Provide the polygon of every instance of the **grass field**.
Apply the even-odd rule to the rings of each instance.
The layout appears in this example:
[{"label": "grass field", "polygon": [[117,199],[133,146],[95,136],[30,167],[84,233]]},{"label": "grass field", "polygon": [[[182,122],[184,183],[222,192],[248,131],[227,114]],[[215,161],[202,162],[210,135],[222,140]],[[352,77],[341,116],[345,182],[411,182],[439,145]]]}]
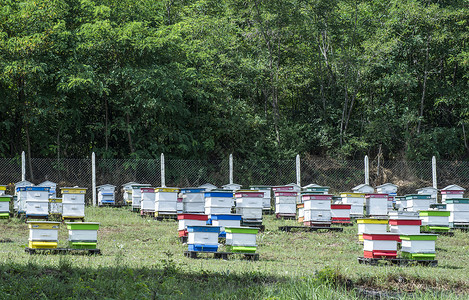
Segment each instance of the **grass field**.
[{"label": "grass field", "polygon": [[[266,231],[258,235],[260,261],[247,261],[238,256],[228,260],[202,259],[189,259],[182,255],[187,246],[181,245],[177,236],[177,223],[173,221],[156,221],[141,217],[125,208],[99,208],[87,207],[86,220],[102,223],[98,235],[98,244],[103,254],[98,256],[76,255],[30,255],[24,252],[28,237],[27,225],[17,219],[1,220],[0,242],[0,299],[77,299],[292,299],[359,299],[364,297],[436,299],[467,299],[469,295],[469,233],[457,231],[454,237],[439,236],[437,243],[437,257],[439,264],[437,268],[425,267],[370,266],[358,264],[357,257],[362,255],[362,246],[357,242],[356,226],[346,227],[342,233],[286,233],[278,231],[278,226],[298,224],[294,221],[275,220],[273,216],[265,216]],[[59,235],[59,246],[66,247],[68,232],[62,224]]]}]

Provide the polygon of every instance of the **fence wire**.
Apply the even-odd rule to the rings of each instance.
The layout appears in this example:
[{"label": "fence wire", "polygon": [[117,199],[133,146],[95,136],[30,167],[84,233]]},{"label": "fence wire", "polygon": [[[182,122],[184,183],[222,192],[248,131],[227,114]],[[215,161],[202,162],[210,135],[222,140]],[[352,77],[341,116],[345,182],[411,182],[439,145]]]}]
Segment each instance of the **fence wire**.
[{"label": "fence wire", "polygon": [[[353,187],[364,182],[364,162],[360,160],[339,160],[316,158],[302,158],[300,167],[301,175],[301,182],[303,186],[312,183],[331,187],[331,192],[336,193],[348,191]],[[91,159],[50,159],[34,158],[26,161],[26,179],[35,184],[48,180],[58,183],[58,188],[68,186],[78,186],[88,188],[86,198],[89,204],[91,197],[92,172]],[[124,183],[131,182],[146,183],[156,186],[161,186],[161,170],[160,159],[96,159],[96,182],[98,186],[102,184],[112,184],[117,186],[117,199],[121,199],[121,187]],[[388,182],[398,185],[398,194],[415,193],[416,189],[432,185],[432,166],[431,161],[385,161],[372,160],[370,164],[370,185],[375,186]],[[166,159],[165,174],[165,181],[167,186],[178,187],[190,187],[199,186],[205,183],[211,183],[219,187],[229,182],[229,160],[210,161]],[[247,188],[251,185],[280,185],[296,182],[296,160],[234,160],[233,177],[235,182]],[[442,188],[451,184],[456,184],[469,189],[469,161],[437,161],[437,168],[438,187]],[[21,180],[21,158],[0,158],[0,185],[10,184],[10,194],[13,190],[13,184]]]}]

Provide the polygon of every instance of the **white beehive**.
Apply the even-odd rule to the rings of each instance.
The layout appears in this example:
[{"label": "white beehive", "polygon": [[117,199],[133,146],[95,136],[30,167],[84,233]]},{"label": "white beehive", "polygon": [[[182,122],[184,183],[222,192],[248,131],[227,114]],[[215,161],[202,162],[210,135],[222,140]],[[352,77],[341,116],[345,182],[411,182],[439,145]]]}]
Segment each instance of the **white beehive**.
[{"label": "white beehive", "polygon": [[204,195],[205,189],[203,188],[183,188],[185,189],[181,189],[182,198],[183,212],[188,213],[204,213],[205,209],[205,199]]},{"label": "white beehive", "polygon": [[262,221],[263,199],[264,193],[256,190],[240,190],[235,192],[236,208],[236,213],[242,215],[242,220],[251,220]]},{"label": "white beehive", "polygon": [[331,204],[331,222],[333,223],[346,224],[351,223],[350,213],[352,204]]},{"label": "white beehive", "polygon": [[132,201],[132,185],[139,184],[135,182],[129,182],[127,183],[122,185],[123,199],[125,205],[131,205]]},{"label": "white beehive", "polygon": [[57,248],[58,240],[58,231],[60,222],[39,221],[28,221],[29,235],[29,248],[33,248],[48,249]]},{"label": "white beehive", "polygon": [[208,216],[203,214],[192,214],[184,213],[182,214],[178,214],[177,218],[178,220],[178,233],[180,237],[187,236],[187,227],[190,226],[205,226],[207,222],[208,218]]},{"label": "white beehive", "polygon": [[354,187],[352,190],[355,193],[362,193],[369,194],[374,193],[374,188],[367,184],[360,184],[360,185]]},{"label": "white beehive", "polygon": [[133,184],[135,185],[131,185],[132,191],[132,208],[133,210],[137,210],[140,209],[141,205],[141,188],[147,187],[151,187],[151,185],[149,184]]},{"label": "white beehive", "polygon": [[226,190],[235,191],[240,190],[242,186],[240,184],[232,183],[231,184],[227,184],[222,186],[223,189]]},{"label": "white beehive", "polygon": [[351,217],[363,217],[364,213],[364,209],[363,209],[365,201],[365,194],[363,193],[341,193],[340,195],[344,204],[350,204],[351,206],[351,212],[350,210]]},{"label": "white beehive", "polygon": [[49,187],[40,187],[32,186],[30,187],[20,187],[21,196],[24,197],[25,205],[25,212],[27,217],[47,217],[49,214]]},{"label": "white beehive", "polygon": [[358,229],[358,235],[359,241],[363,241],[363,233],[367,232],[368,233],[374,233],[379,234],[388,232],[387,231],[388,223],[388,219],[386,218],[365,218],[361,219],[357,219]]},{"label": "white beehive", "polygon": [[405,235],[411,235],[420,234],[420,226],[422,225],[422,221],[420,219],[417,214],[417,216],[400,216],[390,217],[389,222],[390,228],[390,232]]},{"label": "white beehive", "polygon": [[110,205],[114,205],[115,203],[115,190],[116,186],[109,184],[105,184],[103,185],[97,186],[98,194],[98,205],[101,206],[106,204]]},{"label": "white beehive", "polygon": [[407,211],[411,211],[416,212],[423,210],[428,210],[433,202],[431,198],[431,195],[419,194],[411,194],[409,195],[405,195],[406,201],[406,205]]},{"label": "white beehive", "polygon": [[10,203],[12,196],[10,195],[0,195],[0,219],[7,218],[9,218],[10,212]]},{"label": "white beehive", "polygon": [[403,258],[414,259],[423,259],[425,260],[434,259],[436,255],[435,253],[437,234],[416,234],[414,235],[401,235],[401,253]]},{"label": "white beehive", "polygon": [[446,199],[446,208],[450,213],[449,219],[450,227],[454,227],[458,225],[462,225],[466,226],[469,225],[469,199],[463,198],[457,199]]},{"label": "white beehive", "polygon": [[442,196],[442,203],[446,203],[446,200],[449,199],[455,199],[464,198],[464,193],[465,189],[457,185],[453,185],[455,184],[451,185],[450,185],[440,190],[440,192]]},{"label": "white beehive", "polygon": [[85,218],[85,200],[86,188],[74,187],[65,187],[61,188],[62,198],[62,214],[63,218]]},{"label": "white beehive", "polygon": [[187,226],[188,236],[188,240],[187,242],[189,251],[208,252],[216,252],[218,249],[218,241],[219,233],[221,228],[218,226]]},{"label": "white beehive", "polygon": [[156,196],[155,192],[155,188],[151,187],[144,187],[140,189],[141,195],[140,209],[142,214],[146,212],[154,212],[155,210],[155,200]]},{"label": "white beehive", "polygon": [[386,216],[388,212],[388,194],[367,194],[365,197],[366,208],[366,212],[368,216]]},{"label": "white beehive", "polygon": [[252,185],[250,186],[251,190],[258,190],[264,193],[263,202],[263,210],[270,210],[271,208],[272,188],[271,186],[257,185]]},{"label": "white beehive", "polygon": [[291,191],[276,191],[274,192],[275,200],[275,213],[279,215],[291,215],[295,216],[296,214],[297,192]]},{"label": "white beehive", "polygon": [[25,213],[25,209],[26,203],[25,204],[26,197],[26,193],[21,192],[23,191],[22,187],[27,187],[34,186],[34,184],[28,181],[22,181],[15,183],[15,190],[16,200],[14,203],[14,210],[18,212],[19,214],[24,213]]},{"label": "white beehive", "polygon": [[364,232],[363,234],[364,242],[364,258],[393,258],[397,257],[397,244],[400,240],[400,235],[393,233],[381,233],[377,234]]},{"label": "white beehive", "polygon": [[233,197],[233,193],[229,191],[213,191],[208,192],[204,192],[205,204],[205,214],[209,215],[214,214],[230,214],[234,203]]},{"label": "white beehive", "polygon": [[155,189],[155,213],[160,214],[176,214],[177,210],[177,202],[179,190],[178,188],[173,188],[161,187]]},{"label": "white beehive", "polygon": [[438,189],[437,189],[433,187],[425,187],[416,190],[418,194],[431,195],[431,203],[437,203],[437,201]]},{"label": "white beehive", "polygon": [[57,196],[56,191],[57,185],[58,184],[47,180],[37,185],[39,187],[49,187],[49,198],[56,198]]},{"label": "white beehive", "polygon": [[254,253],[257,247],[256,240],[256,235],[259,229],[248,227],[225,227],[226,235],[226,242],[227,250],[232,252],[245,253]]}]

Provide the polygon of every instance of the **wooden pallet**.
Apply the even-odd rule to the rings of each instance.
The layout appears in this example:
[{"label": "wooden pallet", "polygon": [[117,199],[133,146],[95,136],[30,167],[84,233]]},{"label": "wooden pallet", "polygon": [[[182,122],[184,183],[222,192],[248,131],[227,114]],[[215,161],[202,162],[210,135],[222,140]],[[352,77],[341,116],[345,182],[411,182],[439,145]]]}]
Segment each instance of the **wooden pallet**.
[{"label": "wooden pallet", "polygon": [[298,231],[305,231],[309,232],[322,230],[327,231],[331,231],[342,232],[344,228],[340,227],[333,227],[327,226],[329,227],[315,226],[280,226],[277,228],[281,231],[287,232]]},{"label": "wooden pallet", "polygon": [[245,222],[241,221],[241,226],[246,227],[258,228],[259,230],[259,232],[261,232],[265,231],[265,225],[262,224],[262,222]]},{"label": "wooden pallet", "polygon": [[355,225],[353,223],[353,222],[346,223],[336,222],[332,222],[332,225],[342,226],[346,227]]},{"label": "wooden pallet", "polygon": [[228,257],[236,254],[244,256],[245,259],[250,260],[256,261],[259,260],[259,254],[257,253],[244,253],[224,252],[213,252],[193,251],[184,251],[184,256],[195,259],[199,258],[198,255],[200,254],[204,254],[213,255],[213,258],[218,259],[228,260]]},{"label": "wooden pallet", "polygon": [[101,253],[100,249],[85,249],[63,248],[54,248],[50,249],[46,248],[27,248],[29,247],[25,248],[25,252],[29,253],[30,255],[35,254],[81,254],[96,255],[101,254]]},{"label": "wooden pallet", "polygon": [[438,260],[417,260],[413,259],[393,258],[382,259],[378,258],[372,258],[358,257],[358,260],[359,264],[376,265],[390,265],[409,266],[413,266],[418,265],[436,267],[438,264]]},{"label": "wooden pallet", "polygon": [[143,217],[153,217],[155,212],[153,211],[142,211],[141,209],[140,214],[140,216]]}]

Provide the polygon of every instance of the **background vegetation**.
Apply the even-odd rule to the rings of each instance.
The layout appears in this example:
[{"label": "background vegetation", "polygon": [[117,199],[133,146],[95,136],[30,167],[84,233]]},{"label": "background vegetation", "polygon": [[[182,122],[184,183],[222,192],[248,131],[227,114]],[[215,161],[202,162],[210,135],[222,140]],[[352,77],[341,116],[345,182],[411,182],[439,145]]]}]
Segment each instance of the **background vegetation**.
[{"label": "background vegetation", "polygon": [[283,159],[297,153],[312,155],[352,158],[379,154],[389,159],[427,159],[433,155],[446,159],[463,159],[469,156],[466,128],[469,121],[469,22],[469,12],[466,0],[223,0],[139,0],[23,0],[0,0],[0,157],[15,157],[25,148],[29,157],[87,157],[93,150],[102,158],[157,157],[162,151],[171,158],[190,159],[221,159],[233,152],[238,158],[261,159]]}]

